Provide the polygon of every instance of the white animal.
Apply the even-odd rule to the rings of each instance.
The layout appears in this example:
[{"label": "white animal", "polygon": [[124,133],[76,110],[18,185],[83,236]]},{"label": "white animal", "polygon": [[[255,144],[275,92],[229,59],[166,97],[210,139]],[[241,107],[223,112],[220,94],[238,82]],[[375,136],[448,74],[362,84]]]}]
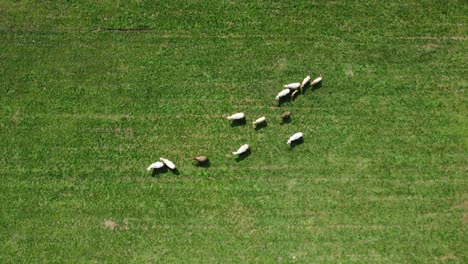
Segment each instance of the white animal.
[{"label": "white animal", "polygon": [[234,114],[230,116],[227,117],[227,119],[232,120],[237,120],[244,119],[245,117],[244,113],[238,113]]},{"label": "white animal", "polygon": [[303,88],[304,87],[310,82],[311,78],[310,76],[306,76],[302,82],[300,86],[300,88]]},{"label": "white animal", "polygon": [[290,90],[289,89],[285,89],[280,92],[278,94],[275,98],[277,100],[281,100],[279,99],[289,94],[290,92]]},{"label": "white animal", "polygon": [[175,164],[171,161],[167,159],[161,157],[160,160],[169,168],[173,170],[176,168]]},{"label": "white animal", "polygon": [[245,144],[241,146],[236,152],[232,152],[233,155],[238,155],[244,153],[249,149],[249,145],[247,144]]},{"label": "white animal", "polygon": [[301,83],[289,83],[291,84],[284,85],[283,88],[292,89],[298,89],[301,85]]},{"label": "white animal", "polygon": [[149,171],[153,170],[154,169],[159,169],[163,167],[164,165],[165,164],[159,161],[153,163],[146,169]]},{"label": "white animal", "polygon": [[292,142],[297,140],[303,137],[303,133],[302,132],[298,132],[298,133],[293,134],[289,139],[287,142],[287,144],[291,144]]},{"label": "white animal", "polygon": [[318,78],[314,79],[311,83],[311,85],[315,85],[321,82],[322,81],[322,77],[321,74]]},{"label": "white animal", "polygon": [[255,125],[260,124],[266,121],[266,117],[263,116],[259,118],[252,123]]}]

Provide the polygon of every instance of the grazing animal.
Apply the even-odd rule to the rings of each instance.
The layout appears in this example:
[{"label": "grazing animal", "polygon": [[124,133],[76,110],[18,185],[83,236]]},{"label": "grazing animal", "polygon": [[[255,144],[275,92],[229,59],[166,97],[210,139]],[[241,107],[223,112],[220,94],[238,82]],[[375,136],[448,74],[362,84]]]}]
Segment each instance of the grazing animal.
[{"label": "grazing animal", "polygon": [[266,117],[262,116],[264,117],[261,117],[254,121],[253,124],[256,125],[263,123],[266,121]]},{"label": "grazing animal", "polygon": [[285,112],[280,116],[283,120],[288,119],[291,117],[291,112],[287,111],[288,112]]},{"label": "grazing animal", "polygon": [[289,83],[291,84],[287,84],[283,86],[283,88],[292,89],[298,89],[301,85],[301,83]]},{"label": "grazing animal", "polygon": [[234,155],[239,155],[244,153],[248,151],[249,149],[249,145],[247,144],[245,144],[241,146],[237,151],[231,153]]},{"label": "grazing animal", "polygon": [[309,85],[309,83],[311,79],[311,78],[310,76],[306,76],[303,80],[300,86],[300,88],[304,88],[308,83]]},{"label": "grazing animal", "polygon": [[287,144],[291,144],[292,142],[297,140],[303,137],[303,133],[302,132],[298,132],[298,133],[293,134],[289,139],[287,142]]},{"label": "grazing animal", "polygon": [[149,171],[156,169],[159,169],[163,167],[164,165],[165,164],[159,161],[158,161],[153,163],[146,169]]},{"label": "grazing animal", "polygon": [[299,89],[296,90],[294,90],[294,91],[291,95],[292,98],[294,99],[296,95],[297,93],[298,95]]},{"label": "grazing animal", "polygon": [[274,98],[277,100],[280,100],[280,98],[284,97],[290,93],[290,90],[289,89],[285,89],[283,90],[277,94],[278,95]]},{"label": "grazing animal", "polygon": [[227,119],[232,120],[240,120],[245,118],[245,117],[244,113],[238,113],[234,114],[230,116],[227,117]]},{"label": "grazing animal", "polygon": [[208,158],[205,156],[199,156],[192,159],[195,160],[199,163],[204,163],[208,161]]},{"label": "grazing animal", "polygon": [[320,75],[320,76],[312,81],[311,85],[314,85],[312,86],[319,84],[322,80],[322,75]]},{"label": "grazing animal", "polygon": [[205,156],[197,156],[199,157],[194,157],[193,160],[197,161],[198,164],[204,164],[208,162],[209,161],[207,157]]},{"label": "grazing animal", "polygon": [[167,159],[161,157],[160,159],[166,166],[172,170],[174,170],[176,168],[175,164],[171,161]]}]

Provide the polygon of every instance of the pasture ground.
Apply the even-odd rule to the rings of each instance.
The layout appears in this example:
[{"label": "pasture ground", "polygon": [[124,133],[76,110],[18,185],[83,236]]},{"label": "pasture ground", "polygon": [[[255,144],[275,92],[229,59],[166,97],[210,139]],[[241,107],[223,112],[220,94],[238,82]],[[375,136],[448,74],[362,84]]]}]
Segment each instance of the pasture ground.
[{"label": "pasture ground", "polygon": [[[61,262],[188,262],[249,262],[388,263],[467,262],[468,183],[467,176],[468,3],[462,1],[172,1],[1,1],[0,6],[0,263]],[[322,73],[324,85],[278,107],[273,99],[283,84]],[[153,178],[145,168],[162,155],[178,164],[179,174],[168,172]],[[242,111],[248,116],[248,125],[232,127],[222,116]],[[245,143],[252,145],[252,155],[238,162],[229,153]],[[304,143],[291,150],[285,145],[288,137],[299,130],[304,133]],[[196,168],[189,158],[203,153],[211,158],[211,168]],[[255,132],[249,122],[265,114],[269,120],[268,126]],[[292,123],[281,126],[276,117],[284,111],[293,112]]]}]

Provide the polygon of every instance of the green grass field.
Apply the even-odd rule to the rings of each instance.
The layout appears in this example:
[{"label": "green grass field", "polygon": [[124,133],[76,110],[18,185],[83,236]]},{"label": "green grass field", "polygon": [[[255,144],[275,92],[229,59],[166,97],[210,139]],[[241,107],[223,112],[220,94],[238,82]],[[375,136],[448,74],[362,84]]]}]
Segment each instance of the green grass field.
[{"label": "green grass field", "polygon": [[[193,1],[0,1],[0,263],[62,262],[159,263],[177,262],[258,263],[468,263],[468,221],[468,96],[468,5],[467,1]],[[307,75],[314,77],[322,73],[324,85],[278,107],[274,98],[284,84],[301,80]],[[153,178],[145,168],[162,155],[178,164],[179,174],[168,172]],[[231,127],[225,115],[243,111],[247,116],[247,125]],[[239,162],[230,153],[246,142],[252,146],[252,155]],[[291,150],[285,141],[298,130],[304,132],[304,143]],[[202,154],[211,158],[211,168],[196,168],[190,158]],[[269,120],[268,126],[255,132],[250,122],[264,114]],[[292,111],[292,122],[282,126],[277,116],[285,111]]]}]

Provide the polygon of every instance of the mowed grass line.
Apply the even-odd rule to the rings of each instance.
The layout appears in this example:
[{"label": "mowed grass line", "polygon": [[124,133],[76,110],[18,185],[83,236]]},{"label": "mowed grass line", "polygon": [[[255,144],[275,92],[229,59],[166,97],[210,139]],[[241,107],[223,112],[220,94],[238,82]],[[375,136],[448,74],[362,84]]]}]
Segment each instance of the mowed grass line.
[{"label": "mowed grass line", "polygon": [[[43,4],[37,2],[2,3],[1,35],[0,100],[0,203],[0,261],[5,262],[246,262],[466,262],[467,181],[466,176],[467,125],[466,70],[466,4],[461,1],[438,3],[431,1],[395,1],[391,3],[342,1],[233,3],[213,1],[182,3],[170,2]],[[273,99],[283,84],[323,73],[324,85],[278,107]],[[179,175],[168,173],[153,177],[144,169],[161,155],[174,160],[179,168]],[[249,119],[246,126],[232,127],[223,116],[243,110]],[[252,155],[239,163],[229,153],[245,143],[252,145]],[[285,142],[289,136],[298,131],[304,132],[305,142],[291,151]],[[212,159],[211,168],[195,168],[190,158],[203,153]],[[255,132],[249,122],[264,114],[270,119],[267,127]],[[293,122],[281,126],[277,116],[286,110],[293,112]],[[126,33],[120,29],[144,29]]]}]

